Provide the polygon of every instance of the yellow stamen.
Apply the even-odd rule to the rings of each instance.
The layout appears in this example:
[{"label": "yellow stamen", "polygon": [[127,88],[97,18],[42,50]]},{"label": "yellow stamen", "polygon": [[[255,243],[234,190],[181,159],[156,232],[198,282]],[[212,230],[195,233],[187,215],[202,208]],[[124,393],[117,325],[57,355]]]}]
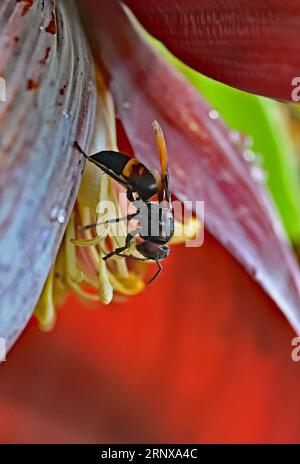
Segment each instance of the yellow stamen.
[{"label": "yellow stamen", "polygon": [[40,324],[40,328],[44,331],[51,330],[54,325],[55,321],[56,315],[55,307],[53,299],[53,290],[54,272],[54,268],[52,268],[40,298],[37,306],[35,310],[35,314],[38,319]]},{"label": "yellow stamen", "polygon": [[203,226],[202,222],[195,217],[193,217],[184,223],[176,221],[174,223],[174,234],[170,242],[170,245],[180,244],[186,242],[186,241],[195,239],[196,236],[198,236]]}]

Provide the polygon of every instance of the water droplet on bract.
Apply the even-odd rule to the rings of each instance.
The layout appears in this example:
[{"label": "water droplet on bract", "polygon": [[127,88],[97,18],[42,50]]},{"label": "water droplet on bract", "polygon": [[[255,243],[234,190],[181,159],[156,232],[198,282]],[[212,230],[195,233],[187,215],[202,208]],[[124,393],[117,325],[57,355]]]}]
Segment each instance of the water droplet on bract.
[{"label": "water droplet on bract", "polygon": [[213,120],[215,120],[219,118],[219,112],[217,110],[213,109],[212,108],[209,112],[209,118]]},{"label": "water droplet on bract", "polygon": [[243,137],[241,133],[237,131],[230,131],[229,133],[229,137],[232,143],[233,143],[237,145],[241,145],[243,140]]},{"label": "water droplet on bract", "polygon": [[250,168],[250,173],[253,179],[258,183],[265,183],[266,179],[266,172],[258,165],[252,165]]},{"label": "water droplet on bract", "polygon": [[59,223],[60,224],[64,224],[66,220],[66,213],[63,209],[56,206],[54,207],[53,207],[51,211],[50,216],[51,221],[54,221]]},{"label": "water droplet on bract", "polygon": [[248,149],[244,150],[243,154],[243,158],[248,162],[252,162],[256,159],[256,155],[252,150]]},{"label": "water droplet on bract", "polygon": [[258,270],[257,269],[255,279],[258,283],[262,284],[260,283],[263,283],[264,279],[264,277],[263,273]]},{"label": "water droplet on bract", "polygon": [[66,117],[64,118],[69,119],[70,115],[67,111],[64,110],[62,113],[63,117]]},{"label": "water droplet on bract", "polygon": [[124,101],[122,104],[122,108],[126,110],[130,108],[130,103],[128,101]]},{"label": "water droplet on bract", "polygon": [[40,31],[43,31],[45,29],[43,28],[45,27],[41,26],[39,27]]},{"label": "water droplet on bract", "polygon": [[258,269],[254,267],[253,266],[250,270],[250,274],[255,281],[259,283],[262,283],[264,279],[263,273]]}]

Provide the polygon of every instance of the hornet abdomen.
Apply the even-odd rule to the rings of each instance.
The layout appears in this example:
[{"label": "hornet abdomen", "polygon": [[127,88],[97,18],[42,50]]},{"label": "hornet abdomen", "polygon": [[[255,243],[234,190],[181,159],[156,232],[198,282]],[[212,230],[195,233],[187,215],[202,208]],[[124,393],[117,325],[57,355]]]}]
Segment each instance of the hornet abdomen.
[{"label": "hornet abdomen", "polygon": [[146,201],[148,200],[157,194],[157,182],[152,172],[148,170],[145,166],[134,158],[119,152],[111,151],[101,151],[89,157],[89,159],[110,175],[115,178],[115,176],[119,177],[118,182],[125,178],[125,180],[132,191],[137,192],[140,198]]},{"label": "hornet abdomen", "polygon": [[122,175],[124,169],[127,164],[131,159],[129,156],[119,152],[111,151],[102,151],[90,156],[89,159],[101,167],[101,165],[113,171],[118,176]]}]

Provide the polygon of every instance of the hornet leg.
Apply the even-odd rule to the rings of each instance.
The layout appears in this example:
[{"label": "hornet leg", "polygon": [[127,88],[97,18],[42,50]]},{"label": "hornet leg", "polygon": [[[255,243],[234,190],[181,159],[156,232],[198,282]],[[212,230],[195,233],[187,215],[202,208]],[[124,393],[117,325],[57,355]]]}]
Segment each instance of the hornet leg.
[{"label": "hornet leg", "polygon": [[115,255],[118,255],[122,253],[127,249],[128,249],[132,240],[135,236],[139,234],[139,230],[136,230],[129,232],[126,238],[125,245],[116,249],[108,254],[103,258],[105,261],[111,257]]},{"label": "hornet leg", "polygon": [[80,230],[82,231],[94,228],[99,225],[103,225],[111,223],[116,223],[125,220],[129,221],[139,214],[139,211],[135,212],[126,216],[120,217],[102,222],[91,224],[84,226],[80,226],[79,229]]},{"label": "hornet leg", "polygon": [[148,285],[152,283],[159,275],[161,272],[163,268],[159,261],[156,261],[157,267],[158,265],[158,269],[157,271],[154,275],[147,283]]}]

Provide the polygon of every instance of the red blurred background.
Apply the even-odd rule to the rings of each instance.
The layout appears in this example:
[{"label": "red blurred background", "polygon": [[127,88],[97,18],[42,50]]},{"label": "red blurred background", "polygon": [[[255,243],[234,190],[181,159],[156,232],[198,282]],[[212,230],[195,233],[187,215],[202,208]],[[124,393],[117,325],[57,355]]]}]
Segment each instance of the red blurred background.
[{"label": "red blurred background", "polygon": [[291,340],[295,335],[274,304],[217,242],[206,233],[204,247],[197,249],[174,247],[161,277],[142,294],[129,300],[124,304],[115,304],[95,310],[86,309],[75,297],[71,296],[59,312],[57,324],[53,332],[46,334],[40,333],[35,320],[31,322],[1,368],[0,397],[0,442],[100,442],[104,443],[171,442],[300,442],[300,364],[291,360]]}]

